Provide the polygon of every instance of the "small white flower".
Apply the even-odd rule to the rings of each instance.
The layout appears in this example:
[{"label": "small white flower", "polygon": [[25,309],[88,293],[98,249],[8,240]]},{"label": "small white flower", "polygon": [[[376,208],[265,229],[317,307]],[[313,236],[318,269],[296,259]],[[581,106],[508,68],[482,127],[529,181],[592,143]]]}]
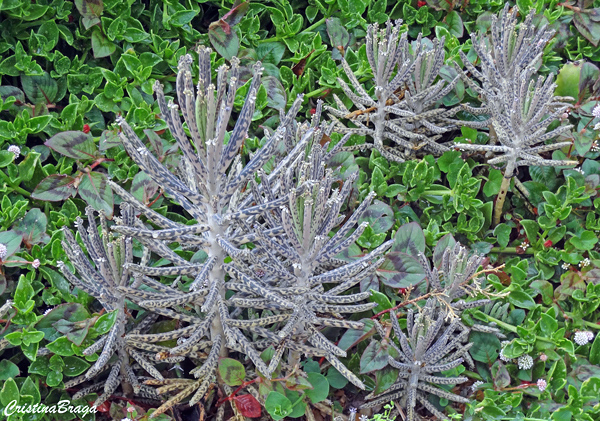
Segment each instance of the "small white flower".
[{"label": "small white flower", "polygon": [[8,151],[11,152],[13,152],[15,154],[15,158],[18,158],[20,155],[20,151],[21,153],[20,147],[15,145],[12,145],[8,147]]},{"label": "small white flower", "polygon": [[40,262],[39,259],[35,259],[32,263],[32,267],[35,269],[36,269],[40,266]]},{"label": "small white flower", "polygon": [[364,415],[360,415],[359,420],[360,421],[368,421],[369,417],[368,419],[368,416]]},{"label": "small white flower", "polygon": [[4,259],[6,256],[8,251],[6,245],[2,243],[0,243],[0,259]]},{"label": "small white flower", "polygon": [[563,270],[569,270],[570,268],[570,264],[566,262],[564,262],[561,266]]},{"label": "small white flower", "polygon": [[357,408],[353,407],[350,407],[349,410],[349,421],[354,421],[356,420]]},{"label": "small white flower", "polygon": [[51,308],[49,308],[46,310],[45,311],[43,314],[44,315],[46,315],[53,310],[52,306]]},{"label": "small white flower", "polygon": [[546,354],[542,353],[539,357],[540,361],[544,362],[547,361],[548,358]]},{"label": "small white flower", "polygon": [[[599,152],[600,150],[600,145],[599,145],[597,140],[594,140],[591,147],[590,151],[593,152]],[[600,123],[597,124],[597,125],[600,130]]]},{"label": "small white flower", "polygon": [[547,382],[543,379],[538,379],[537,383],[538,389],[539,387],[540,392],[542,392],[546,389],[547,385]]},{"label": "small white flower", "polygon": [[471,392],[474,393],[480,386],[484,384],[484,382],[480,381],[475,381],[471,386]]},{"label": "small white flower", "polygon": [[600,104],[597,104],[592,111],[593,116],[597,118],[600,118]]},{"label": "small white flower", "polygon": [[533,359],[531,356],[527,355],[523,355],[518,358],[518,365],[519,369],[523,370],[527,370],[533,367]]},{"label": "small white flower", "polygon": [[584,170],[581,168],[575,168],[573,169],[583,175],[585,174]]},{"label": "small white flower", "polygon": [[593,130],[598,131],[596,130],[600,130],[600,123],[596,123],[594,127],[593,126]]},{"label": "small white flower", "polygon": [[589,258],[584,258],[583,260],[579,262],[579,267],[583,268],[584,267],[588,266],[592,263],[591,262]]},{"label": "small white flower", "polygon": [[574,340],[577,344],[581,346],[585,345],[590,342],[593,338],[593,336],[594,336],[592,332],[584,331],[577,331],[574,336]]}]

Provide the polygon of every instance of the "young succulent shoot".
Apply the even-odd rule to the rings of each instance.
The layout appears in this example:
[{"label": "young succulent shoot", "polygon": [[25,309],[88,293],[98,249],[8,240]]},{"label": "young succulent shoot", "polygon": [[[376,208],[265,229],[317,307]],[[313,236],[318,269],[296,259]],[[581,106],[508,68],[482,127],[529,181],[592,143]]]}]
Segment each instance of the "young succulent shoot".
[{"label": "young succulent shoot", "polygon": [[395,311],[390,312],[392,327],[400,344],[400,348],[393,342],[389,342],[400,356],[397,360],[389,355],[389,364],[399,370],[399,379],[384,392],[376,395],[372,393],[366,397],[371,401],[367,403],[362,408],[374,407],[395,400],[406,410],[406,421],[414,421],[418,419],[415,411],[417,401],[436,417],[443,420],[449,419],[427,400],[427,395],[432,394],[454,402],[467,403],[470,399],[451,393],[435,385],[453,385],[466,382],[468,377],[443,377],[434,374],[455,368],[464,362],[472,343],[465,344],[470,331],[456,318],[447,323],[447,308],[441,305],[436,299],[430,298],[417,314],[409,309],[407,319],[407,334],[400,328]]},{"label": "young succulent shoot", "polygon": [[[102,392],[93,405],[98,406],[114,394],[120,384],[125,394],[134,393],[138,396],[157,399],[158,397],[151,388],[143,388],[138,375],[134,372],[130,358],[133,351],[125,338],[127,332],[138,332],[149,328],[153,319],[148,317],[135,326],[127,320],[128,311],[126,301],[126,293],[121,290],[131,282],[128,266],[133,260],[133,248],[131,236],[121,236],[111,241],[104,216],[100,214],[100,221],[102,236],[98,233],[94,210],[90,207],[86,207],[88,226],[86,230],[82,219],[77,217],[76,226],[79,236],[93,264],[88,259],[71,231],[63,228],[65,241],[61,243],[77,274],[73,273],[65,263],[58,261],[58,266],[69,282],[75,287],[95,297],[106,312],[115,312],[115,322],[107,333],[96,339],[94,343],[82,351],[85,356],[100,352],[93,366],[82,375],[66,382],[65,387],[70,388],[91,380],[104,372],[109,372],[104,381],[82,389],[75,395],[80,398],[91,391],[101,390]],[[121,207],[121,220],[131,224],[135,218],[132,207],[124,203]],[[153,366],[147,373],[163,378]]]},{"label": "young succulent shoot", "polygon": [[[342,57],[342,66],[350,82],[351,88],[343,79],[337,78],[343,91],[356,107],[356,111],[350,111],[338,97],[334,95],[337,108],[325,106],[331,118],[336,124],[335,129],[340,132],[368,136],[374,142],[344,148],[345,151],[376,149],[382,156],[391,161],[403,162],[407,158],[414,157],[415,153],[420,150],[440,155],[449,148],[436,142],[444,133],[464,123],[450,118],[462,108],[457,106],[451,109],[440,107],[441,99],[451,91],[459,80],[459,75],[449,82],[439,77],[444,60],[444,39],[434,41],[432,48],[428,50],[420,35],[410,49],[406,33],[400,35],[401,19],[394,22],[387,21],[385,29],[380,30],[377,24],[368,25],[366,41],[367,57],[373,73],[374,97],[370,95],[354,74],[349,64]],[[347,120],[357,127],[349,128],[339,120]],[[386,145],[383,141],[390,141],[399,148],[394,148]]]},{"label": "young succulent shoot", "polygon": [[[486,161],[491,165],[504,165],[504,176],[494,210],[494,226],[499,223],[510,181],[520,166],[560,166],[576,165],[577,161],[546,159],[543,154],[569,146],[572,142],[545,143],[568,132],[573,126],[563,125],[548,131],[548,127],[561,116],[570,105],[564,102],[573,98],[554,97],[555,86],[552,74],[545,78],[535,76],[544,48],[555,32],[546,29],[546,25],[536,29],[533,24],[534,8],[517,30],[516,8],[509,12],[507,3],[499,18],[493,15],[490,35],[471,36],[474,49],[481,61],[480,70],[476,69],[461,51],[461,58],[472,77],[460,70],[464,81],[480,95],[483,104],[480,108],[465,106],[466,110],[478,115],[485,114],[490,118],[479,124],[490,128],[490,145],[456,144],[457,149],[468,151],[481,151],[496,156]],[[479,79],[481,86],[477,85],[471,78]]]}]

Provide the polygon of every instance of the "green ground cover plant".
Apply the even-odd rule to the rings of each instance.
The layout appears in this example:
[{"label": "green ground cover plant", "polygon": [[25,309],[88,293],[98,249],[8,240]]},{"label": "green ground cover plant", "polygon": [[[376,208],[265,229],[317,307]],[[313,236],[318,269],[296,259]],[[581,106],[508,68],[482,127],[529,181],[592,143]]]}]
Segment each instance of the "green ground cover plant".
[{"label": "green ground cover plant", "polygon": [[[600,417],[600,317],[600,198],[600,136],[600,1],[396,1],[328,0],[251,2],[54,0],[0,2],[0,408],[0,419],[17,420],[176,420],[267,419],[348,420],[418,419],[595,421]],[[51,408],[64,400],[87,413],[22,414],[5,409],[43,404]]]}]

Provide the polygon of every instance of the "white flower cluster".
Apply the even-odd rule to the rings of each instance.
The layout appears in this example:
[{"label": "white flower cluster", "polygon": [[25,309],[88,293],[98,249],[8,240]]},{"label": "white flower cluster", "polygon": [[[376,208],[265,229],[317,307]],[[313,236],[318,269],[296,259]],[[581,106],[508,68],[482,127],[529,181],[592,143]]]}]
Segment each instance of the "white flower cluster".
[{"label": "white flower cluster", "polygon": [[11,152],[13,152],[15,156],[15,159],[19,157],[21,152],[20,147],[15,145],[12,145],[8,147],[8,151]]},{"label": "white flower cluster", "polygon": [[588,258],[584,258],[583,260],[579,262],[579,267],[583,268],[590,265],[591,263],[590,259]]},{"label": "white flower cluster", "polygon": [[539,387],[540,392],[544,392],[547,386],[547,382],[543,379],[538,379],[537,383],[538,389]]},{"label": "white flower cluster", "polygon": [[585,345],[591,341],[593,340],[594,336],[593,332],[587,331],[577,331],[574,336],[574,340],[577,344],[581,346]]},{"label": "white flower cluster", "polygon": [[6,257],[7,253],[7,248],[5,244],[0,243],[0,259],[4,259]]},{"label": "white flower cluster", "polygon": [[501,344],[502,348],[499,355],[500,360],[504,362],[508,362],[511,360],[504,355],[504,347],[511,342],[507,341],[502,341]]},{"label": "white flower cluster", "polygon": [[33,268],[36,269],[40,266],[40,262],[39,259],[36,259],[31,263]]},{"label": "white flower cluster", "polygon": [[597,118],[600,118],[600,104],[597,104],[592,111],[593,116]]},{"label": "white flower cluster", "polygon": [[581,168],[575,168],[573,169],[583,175],[585,174],[584,170]]},{"label": "white flower cluster", "polygon": [[480,386],[484,384],[484,382],[482,381],[475,381],[471,386],[471,393],[474,393]]},{"label": "white flower cluster", "polygon": [[563,270],[569,270],[570,268],[570,264],[566,262],[564,262],[561,266]]},{"label": "white flower cluster", "polygon": [[539,357],[540,361],[544,362],[547,361],[548,357],[546,354],[542,353]]},{"label": "white flower cluster", "polygon": [[533,358],[529,355],[523,355],[518,358],[518,365],[519,369],[523,370],[527,370],[532,368],[533,366]]}]

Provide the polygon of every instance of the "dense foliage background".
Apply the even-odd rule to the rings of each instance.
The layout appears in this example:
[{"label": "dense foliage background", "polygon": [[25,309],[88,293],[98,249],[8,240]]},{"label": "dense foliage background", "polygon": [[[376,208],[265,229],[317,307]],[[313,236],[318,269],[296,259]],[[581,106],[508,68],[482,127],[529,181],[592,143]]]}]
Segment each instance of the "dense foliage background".
[{"label": "dense foliage background", "polygon": [[[165,128],[151,90],[156,79],[164,85],[166,95],[173,95],[178,58],[200,44],[213,46],[213,69],[237,55],[247,70],[243,75],[247,81],[253,63],[260,60],[266,71],[251,129],[243,151],[244,155],[260,146],[264,131],[275,125],[280,111],[304,92],[303,114],[309,119],[318,99],[332,104],[332,93],[342,95],[338,78],[346,78],[339,64],[342,54],[368,89],[371,82],[364,44],[367,24],[401,18],[409,37],[445,38],[446,63],[460,62],[459,50],[474,60],[469,33],[488,30],[491,16],[504,6],[505,1],[378,1],[349,0],[268,1],[244,3],[192,1],[8,0],[0,1],[0,244],[0,305],[12,298],[15,306],[0,319],[0,403],[52,403],[70,396],[63,382],[85,371],[94,357],[82,357],[80,346],[88,334],[92,337],[108,330],[111,321],[99,316],[93,298],[70,287],[57,268],[57,261],[68,260],[61,246],[61,226],[72,226],[88,204],[110,216],[120,200],[105,183],[108,177],[126,187],[137,198],[177,222],[186,220],[131,160],[116,135],[115,116],[120,115],[146,135],[163,163],[174,165],[178,152],[171,139],[160,137]],[[447,406],[446,413],[473,420],[597,420],[600,415],[600,341],[597,336],[600,298],[600,203],[599,118],[591,114],[599,99],[600,1],[513,1],[522,17],[535,6],[539,23],[547,23],[558,32],[544,53],[540,74],[558,73],[556,94],[576,98],[566,118],[573,126],[573,147],[554,153],[579,161],[577,168],[522,167],[517,177],[530,193],[528,198],[511,189],[501,223],[492,227],[492,208],[502,180],[502,171],[484,163],[483,157],[454,151],[403,163],[391,163],[377,153],[344,152],[335,156],[339,176],[360,170],[348,208],[374,190],[379,198],[368,210],[369,227],[353,247],[349,257],[374,249],[389,238],[399,243],[410,236],[428,256],[447,233],[474,250],[488,255],[491,267],[504,266],[488,278],[501,297],[496,307],[473,311],[463,317],[499,324],[510,342],[503,345],[495,335],[474,332],[472,354],[477,370],[462,372],[473,381],[461,386],[473,402],[465,406]],[[381,391],[394,382],[394,369],[380,365],[387,357],[386,341],[368,340],[374,332],[372,321],[363,332],[348,331],[338,345],[356,348],[345,362],[370,388]],[[406,261],[398,247],[375,276],[359,287],[376,291],[372,297],[379,305],[367,318],[403,303],[405,289],[423,279],[424,273]],[[307,363],[303,370],[324,374],[328,393],[310,400],[325,413],[324,398],[331,400],[335,414],[348,414],[349,407],[360,407],[364,395],[331,368],[322,370],[316,361]],[[150,407],[117,399],[100,409],[116,419],[125,418],[124,408],[135,406],[139,420]],[[478,101],[475,94],[461,82],[443,100],[445,106]],[[487,131],[466,128],[444,136],[477,143],[487,140]],[[56,134],[66,131],[89,133],[88,140],[75,146]],[[234,107],[241,109],[247,85],[239,90]],[[441,76],[453,78],[453,67],[445,66]],[[40,347],[48,347],[50,354],[35,357]],[[353,136],[350,144],[365,143],[364,137]],[[48,419],[76,419],[75,415],[65,414]],[[479,390],[475,380],[488,384]]]}]

